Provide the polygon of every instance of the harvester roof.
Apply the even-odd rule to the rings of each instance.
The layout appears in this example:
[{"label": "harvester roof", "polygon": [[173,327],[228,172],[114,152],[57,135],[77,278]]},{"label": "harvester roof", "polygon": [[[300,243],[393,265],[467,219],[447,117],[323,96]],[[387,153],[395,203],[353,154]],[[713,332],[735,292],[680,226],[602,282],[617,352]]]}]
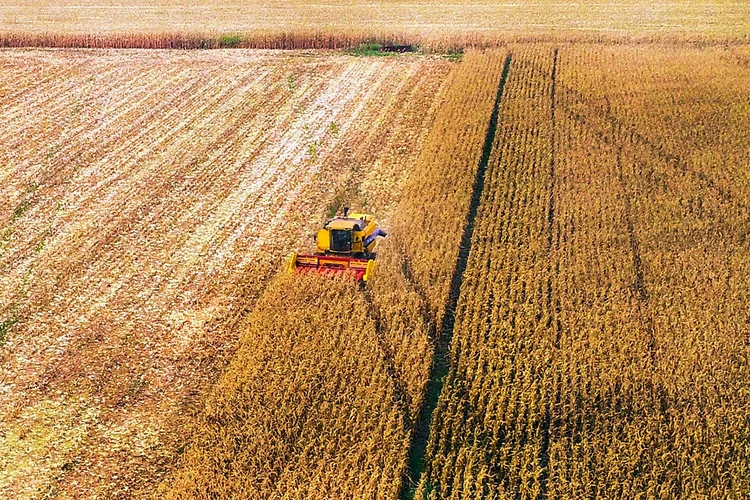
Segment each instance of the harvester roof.
[{"label": "harvester roof", "polygon": [[360,219],[348,218],[336,218],[331,220],[326,224],[325,228],[331,230],[354,230],[361,231],[366,226],[366,222]]}]

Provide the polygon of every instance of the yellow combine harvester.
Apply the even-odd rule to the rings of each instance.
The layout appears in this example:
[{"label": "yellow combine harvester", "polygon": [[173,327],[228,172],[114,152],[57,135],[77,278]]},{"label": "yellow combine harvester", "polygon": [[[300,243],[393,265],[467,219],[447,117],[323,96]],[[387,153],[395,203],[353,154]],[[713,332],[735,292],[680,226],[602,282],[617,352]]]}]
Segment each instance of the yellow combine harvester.
[{"label": "yellow combine harvester", "polygon": [[346,274],[359,281],[367,281],[372,275],[375,265],[375,255],[374,250],[378,236],[386,237],[386,232],[377,226],[371,215],[358,213],[348,214],[348,208],[344,208],[343,216],[328,219],[323,228],[318,231],[316,238],[317,246],[316,253],[310,255],[293,253],[289,261],[288,269],[289,273],[302,272],[314,272],[324,274]]}]

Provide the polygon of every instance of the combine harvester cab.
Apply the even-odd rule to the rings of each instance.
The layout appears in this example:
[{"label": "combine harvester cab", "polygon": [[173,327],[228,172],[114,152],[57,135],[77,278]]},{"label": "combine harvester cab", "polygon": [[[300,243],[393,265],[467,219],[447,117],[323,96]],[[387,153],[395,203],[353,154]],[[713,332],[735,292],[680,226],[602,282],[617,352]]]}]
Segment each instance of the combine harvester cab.
[{"label": "combine harvester cab", "polygon": [[360,282],[366,282],[371,277],[375,267],[375,255],[374,250],[377,238],[386,236],[386,232],[377,225],[369,214],[354,213],[350,215],[345,207],[343,216],[328,219],[323,228],[318,231],[316,238],[317,248],[315,254],[305,254],[293,253],[289,261],[288,271],[292,273],[313,272],[326,275],[342,275],[349,276]]}]

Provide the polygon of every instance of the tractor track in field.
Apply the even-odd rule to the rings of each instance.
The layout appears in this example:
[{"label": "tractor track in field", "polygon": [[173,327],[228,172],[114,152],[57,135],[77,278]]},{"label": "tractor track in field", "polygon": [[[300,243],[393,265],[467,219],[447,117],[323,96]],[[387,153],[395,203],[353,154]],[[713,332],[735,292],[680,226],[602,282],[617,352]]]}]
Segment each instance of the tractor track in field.
[{"label": "tractor track in field", "polygon": [[[386,372],[394,387],[398,407],[404,416],[404,424],[407,429],[414,429],[417,423],[411,414],[410,409],[412,398],[409,392],[407,384],[397,368],[394,353],[388,340],[382,332],[383,315],[377,301],[372,299],[370,288],[365,288],[365,298],[370,306],[377,336],[377,342],[383,356],[383,360]],[[435,331],[435,326],[427,306],[429,300],[424,290],[414,276],[411,261],[402,247],[399,253],[404,256],[401,269],[404,277],[414,292],[418,295],[421,302],[420,312],[422,321],[428,326],[429,335],[434,339]]]},{"label": "tractor track in field", "polygon": [[[637,312],[646,337],[646,349],[652,370],[657,371],[660,365],[658,358],[659,344],[656,332],[656,326],[654,316],[649,310],[650,295],[646,281],[639,240],[635,229],[631,198],[623,171],[621,157],[622,146],[618,146],[616,160],[617,176],[623,195],[624,212],[633,267],[634,278],[631,288],[632,292],[635,297]],[[670,399],[668,392],[662,384],[657,382],[649,385],[653,396],[658,404],[658,410],[667,428],[672,427],[672,416],[669,411]]]},{"label": "tractor track in field", "polygon": [[425,468],[425,459],[430,432],[432,417],[444,384],[444,380],[450,369],[449,352],[455,324],[455,313],[459,298],[464,273],[468,263],[476,217],[484,188],[485,176],[491,154],[499,120],[499,110],[513,55],[509,53],[505,59],[501,77],[486,134],[482,152],[473,186],[466,222],[459,246],[459,253],[451,280],[448,301],[441,324],[441,330],[436,332],[435,347],[424,402],[416,421],[408,455],[408,466],[399,497],[403,500],[412,499]]},{"label": "tractor track in field", "polygon": [[[740,200],[730,191],[722,187],[709,175],[690,166],[681,154],[670,151],[665,145],[646,136],[629,123],[625,122],[612,111],[612,107],[607,98],[607,107],[597,110],[608,124],[610,129],[609,133],[601,131],[598,126],[592,123],[581,114],[572,109],[566,108],[565,112],[572,118],[588,128],[601,140],[607,144],[613,145],[620,141],[626,141],[634,145],[641,146],[652,156],[661,160],[667,165],[680,172],[693,176],[711,190],[715,191],[724,202],[745,210],[750,210],[750,206]],[[565,86],[563,92],[573,97],[574,100],[590,109],[594,108],[588,98],[580,92],[573,88]]]},{"label": "tractor track in field", "polygon": [[403,415],[406,428],[411,428],[414,424],[410,416],[409,407],[411,400],[406,382],[404,381],[395,365],[395,359],[393,351],[390,347],[386,338],[380,333],[382,330],[382,315],[375,301],[371,299],[370,290],[366,290],[364,295],[370,309],[376,335],[376,340],[382,355],[383,363],[388,379],[392,382],[396,400],[395,402],[399,410]]},{"label": "tractor track in field", "polygon": [[624,177],[621,158],[622,150],[621,146],[617,148],[616,164],[619,183],[624,195],[623,200],[625,220],[627,228],[630,251],[632,258],[634,277],[634,281],[632,285],[632,289],[637,299],[639,313],[642,317],[643,322],[648,338],[648,350],[651,357],[652,363],[655,363],[655,354],[657,347],[654,323],[653,318],[649,315],[644,314],[643,310],[649,300],[649,292],[645,280],[645,276],[640,248],[640,243],[636,234],[632,214],[632,206],[630,194],[627,187],[627,183]]},{"label": "tractor track in field", "polygon": [[[645,311],[650,298],[646,283],[639,241],[635,231],[631,198],[622,164],[622,154],[623,144],[642,147],[650,154],[675,170],[694,177],[707,188],[716,192],[723,202],[745,210],[750,210],[747,205],[717,184],[714,180],[703,172],[690,168],[682,156],[671,152],[662,145],[645,136],[628,124],[621,121],[612,110],[609,98],[605,96],[607,106],[599,111],[609,126],[608,132],[602,130],[581,114],[569,108],[565,108],[566,114],[592,132],[598,139],[616,150],[616,174],[624,199],[624,207],[630,250],[633,262],[634,280],[632,287],[648,340],[648,349],[652,364],[656,366],[657,339],[655,331],[655,322],[653,316]],[[572,96],[576,101],[591,108],[585,96],[571,87],[564,87],[564,92]]]}]

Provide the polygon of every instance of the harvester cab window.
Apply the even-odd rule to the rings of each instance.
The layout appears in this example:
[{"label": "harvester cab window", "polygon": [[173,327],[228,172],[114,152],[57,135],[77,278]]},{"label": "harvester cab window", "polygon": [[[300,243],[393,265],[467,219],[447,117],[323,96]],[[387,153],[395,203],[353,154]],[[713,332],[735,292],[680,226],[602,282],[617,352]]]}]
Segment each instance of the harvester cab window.
[{"label": "harvester cab window", "polygon": [[335,252],[351,252],[352,248],[352,232],[349,230],[331,230],[331,250]]}]

